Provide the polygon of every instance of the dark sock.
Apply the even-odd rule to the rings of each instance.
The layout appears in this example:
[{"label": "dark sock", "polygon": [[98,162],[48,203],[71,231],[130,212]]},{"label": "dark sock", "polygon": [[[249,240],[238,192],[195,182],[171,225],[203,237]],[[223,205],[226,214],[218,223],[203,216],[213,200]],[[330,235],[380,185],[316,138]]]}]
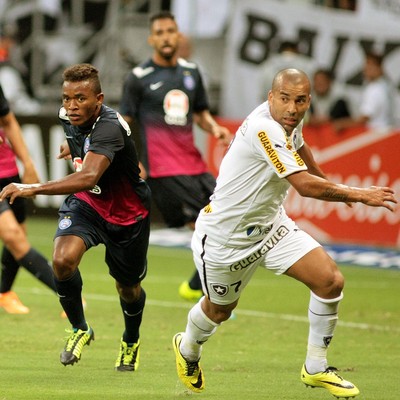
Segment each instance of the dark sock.
[{"label": "dark sock", "polygon": [[139,338],[139,329],[141,324],[143,313],[144,305],[145,307],[146,293],[142,287],[139,301],[132,303],[127,303],[120,297],[120,302],[123,313],[125,324],[125,330],[123,334],[123,341],[131,345],[137,342]]},{"label": "dark sock", "polygon": [[66,313],[69,320],[73,328],[84,330],[88,329],[84,314],[81,295],[83,283],[79,269],[78,268],[69,279],[60,281],[54,277],[55,282],[61,305]]},{"label": "dark sock", "polygon": [[194,290],[202,290],[202,287],[200,278],[197,270],[196,269],[192,277],[189,282],[189,287]]},{"label": "dark sock", "polygon": [[56,288],[54,278],[54,274],[52,268],[49,264],[47,259],[35,249],[31,248],[25,256],[17,262],[22,266],[39,280],[56,293]]},{"label": "dark sock", "polygon": [[0,293],[4,293],[10,291],[14,282],[19,269],[19,265],[10,252],[7,247],[3,246],[3,249],[1,259],[1,270],[0,289]]}]

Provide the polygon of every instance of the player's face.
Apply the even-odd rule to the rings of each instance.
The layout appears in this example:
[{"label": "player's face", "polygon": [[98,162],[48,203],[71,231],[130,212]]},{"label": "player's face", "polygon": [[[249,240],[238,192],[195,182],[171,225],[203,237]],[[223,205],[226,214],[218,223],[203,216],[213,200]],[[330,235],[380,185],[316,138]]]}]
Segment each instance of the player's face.
[{"label": "player's face", "polygon": [[367,81],[372,81],[380,77],[381,73],[381,68],[377,62],[373,59],[369,58],[367,58],[364,67],[364,71],[363,69],[364,76]]},{"label": "player's face", "polygon": [[93,87],[90,81],[72,82],[65,81],[63,84],[63,92],[62,97],[63,105],[67,113],[70,123],[75,126],[82,126],[94,123],[100,112],[100,108],[104,97],[102,93],[97,94],[93,91]]},{"label": "player's face", "polygon": [[271,90],[268,95],[271,115],[275,121],[281,124],[288,134],[291,134],[295,127],[300,123],[309,107],[311,98],[310,93],[310,85],[308,81],[304,80],[303,81],[294,83],[286,79],[282,79],[281,83]]},{"label": "player's face", "polygon": [[167,18],[158,19],[153,22],[150,35],[148,39],[149,43],[154,49],[157,56],[165,60],[169,60],[174,57],[178,47],[178,43],[180,35],[175,21],[171,19]]},{"label": "player's face", "polygon": [[330,78],[323,73],[316,73],[314,77],[313,88],[316,94],[317,94],[321,96],[327,95],[331,87],[331,82]]}]

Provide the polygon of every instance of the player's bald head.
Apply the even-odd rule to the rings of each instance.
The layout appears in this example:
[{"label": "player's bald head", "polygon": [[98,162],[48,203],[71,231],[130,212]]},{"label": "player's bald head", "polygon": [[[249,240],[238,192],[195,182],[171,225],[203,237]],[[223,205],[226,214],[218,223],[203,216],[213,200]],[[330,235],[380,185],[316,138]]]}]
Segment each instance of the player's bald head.
[{"label": "player's bald head", "polygon": [[302,71],[298,69],[290,68],[288,69],[284,69],[278,72],[275,76],[272,83],[272,91],[276,91],[281,89],[284,84],[290,84],[296,86],[302,86],[306,89],[308,89],[308,95],[311,90],[311,86],[310,81],[307,75]]}]

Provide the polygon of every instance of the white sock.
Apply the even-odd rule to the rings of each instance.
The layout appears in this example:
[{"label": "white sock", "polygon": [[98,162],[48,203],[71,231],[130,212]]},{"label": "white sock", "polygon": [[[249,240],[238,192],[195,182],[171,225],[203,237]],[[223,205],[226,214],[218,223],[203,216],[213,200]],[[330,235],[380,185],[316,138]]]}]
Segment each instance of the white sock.
[{"label": "white sock", "polygon": [[219,325],[207,317],[201,308],[201,304],[202,300],[200,300],[190,311],[188,315],[188,320],[185,333],[184,334],[180,346],[181,353],[186,360],[191,361],[195,361],[200,360],[202,344],[206,342],[215,332]]},{"label": "white sock", "polygon": [[327,359],[327,349],[332,339],[338,318],[338,308],[340,300],[343,298],[343,292],[339,297],[332,299],[324,299],[311,292],[308,315],[310,325],[306,361],[306,369],[311,375],[320,372],[325,371],[328,366]]}]

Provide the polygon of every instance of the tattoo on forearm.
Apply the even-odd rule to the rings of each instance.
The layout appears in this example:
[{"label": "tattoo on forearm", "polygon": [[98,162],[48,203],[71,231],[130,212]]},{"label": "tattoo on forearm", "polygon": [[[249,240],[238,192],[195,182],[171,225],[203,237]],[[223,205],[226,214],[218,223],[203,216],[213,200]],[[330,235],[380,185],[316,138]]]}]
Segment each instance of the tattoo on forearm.
[{"label": "tattoo on forearm", "polygon": [[347,202],[348,200],[348,195],[344,193],[338,193],[337,190],[330,188],[332,189],[326,189],[325,192],[323,192],[322,196],[323,198],[335,201],[340,201]]}]

